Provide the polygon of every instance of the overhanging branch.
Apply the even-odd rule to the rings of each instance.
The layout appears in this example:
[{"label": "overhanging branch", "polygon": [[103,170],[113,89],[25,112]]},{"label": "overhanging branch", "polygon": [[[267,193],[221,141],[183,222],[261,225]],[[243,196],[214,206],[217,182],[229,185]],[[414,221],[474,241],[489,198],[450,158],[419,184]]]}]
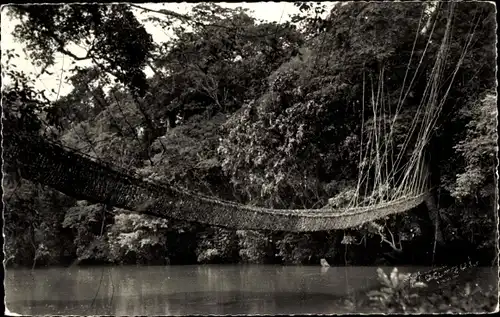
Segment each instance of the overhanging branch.
[{"label": "overhanging branch", "polygon": [[157,10],[152,9],[143,7],[135,4],[129,4],[129,6],[137,8],[142,10],[160,14],[173,17],[181,20],[186,21],[197,23],[203,25],[205,24],[199,22],[193,21],[194,20],[190,17],[186,15],[180,14],[170,10],[165,9]]},{"label": "overhanging branch", "polygon": [[[182,20],[186,22],[190,22],[196,25],[204,28],[211,27],[218,27],[230,30],[239,27],[244,27],[242,26],[229,26],[218,24],[210,23],[212,24],[205,24],[201,22],[197,21],[191,17],[187,15],[177,13],[173,11],[165,9],[156,10],[148,8],[143,7],[135,4],[128,4],[132,7],[146,11],[176,18]],[[275,36],[281,30],[278,26],[275,31],[270,33],[258,35],[241,34],[241,36],[249,38],[253,38],[271,36]]]}]

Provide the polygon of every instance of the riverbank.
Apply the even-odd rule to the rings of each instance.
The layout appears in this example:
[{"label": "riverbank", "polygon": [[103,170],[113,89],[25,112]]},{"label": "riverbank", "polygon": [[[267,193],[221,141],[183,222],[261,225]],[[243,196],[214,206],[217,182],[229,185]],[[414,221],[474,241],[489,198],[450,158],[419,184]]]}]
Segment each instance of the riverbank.
[{"label": "riverbank", "polygon": [[468,272],[464,272],[459,278],[430,287],[420,289],[416,289],[406,294],[407,298],[390,298],[387,300],[376,300],[369,296],[370,292],[362,292],[359,296],[357,300],[352,303],[352,311],[358,313],[490,313],[498,311],[499,296],[498,289],[498,270],[493,268],[480,268]]}]

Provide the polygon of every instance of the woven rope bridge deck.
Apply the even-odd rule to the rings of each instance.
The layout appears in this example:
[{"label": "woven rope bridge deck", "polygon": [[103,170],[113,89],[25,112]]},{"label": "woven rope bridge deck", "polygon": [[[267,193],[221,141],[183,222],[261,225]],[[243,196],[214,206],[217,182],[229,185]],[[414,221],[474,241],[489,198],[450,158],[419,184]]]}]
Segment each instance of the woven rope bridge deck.
[{"label": "woven rope bridge deck", "polygon": [[239,229],[268,230],[296,232],[307,232],[350,228],[394,214],[411,210],[425,201],[427,194],[424,193],[414,197],[408,197],[369,207],[361,207],[342,210],[320,209],[274,209],[255,207],[204,196],[165,184],[159,184],[144,180],[132,173],[114,168],[54,143],[50,142],[39,136],[4,130],[3,156],[7,163],[17,167],[22,177],[51,187],[73,197],[106,204],[146,214],[167,218],[171,218]]}]

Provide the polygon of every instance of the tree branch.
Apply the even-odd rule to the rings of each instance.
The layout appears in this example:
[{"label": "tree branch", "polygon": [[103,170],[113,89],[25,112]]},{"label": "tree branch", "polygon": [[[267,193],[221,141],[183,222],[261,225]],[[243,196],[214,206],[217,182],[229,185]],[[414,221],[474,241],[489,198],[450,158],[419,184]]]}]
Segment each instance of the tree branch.
[{"label": "tree branch", "polygon": [[[146,11],[176,18],[184,21],[193,23],[196,25],[204,28],[209,27],[218,27],[230,30],[239,27],[244,27],[242,26],[229,26],[218,24],[205,24],[201,22],[195,20],[191,17],[187,15],[177,13],[173,11],[165,9],[157,10],[147,8],[134,4],[129,4],[129,6]],[[241,36],[249,38],[254,38],[270,36],[274,36],[279,33],[279,27],[277,27],[275,31],[271,33],[266,34],[256,35],[241,34]]]},{"label": "tree branch", "polygon": [[186,15],[180,14],[170,10],[165,9],[157,10],[147,8],[134,4],[130,3],[129,6],[146,11],[147,11],[164,15],[173,17],[182,20],[186,21],[193,22],[197,24],[205,26],[205,24],[199,22],[193,21],[194,20],[190,17]]},{"label": "tree branch", "polygon": [[92,48],[89,49],[86,56],[82,57],[77,56],[73,53],[65,49],[65,43],[60,39],[55,36],[55,35],[48,32],[43,32],[46,36],[54,40],[58,45],[57,51],[64,54],[69,56],[79,61],[86,60],[91,58],[90,54],[92,50]]},{"label": "tree branch", "polygon": [[[38,30],[45,36],[46,36],[54,41],[55,41],[58,46],[56,50],[59,52],[71,57],[79,61],[86,60],[91,58],[90,53],[92,50],[92,48],[88,51],[86,56],[82,57],[77,56],[73,53],[65,49],[65,44],[62,40],[58,38],[52,33],[45,30]],[[21,18],[21,24],[25,27],[26,27],[25,23],[24,23]]]},{"label": "tree branch", "polygon": [[402,249],[401,242],[399,242],[399,246],[400,247],[396,246],[396,242],[392,233],[388,227],[387,229],[388,231],[391,236],[391,239],[392,241],[387,240],[387,239],[383,233],[383,231],[382,233],[383,228],[379,229],[378,227],[377,229],[377,233],[381,238],[381,242],[385,242],[386,243],[394,250],[399,253],[400,252],[402,252]]},{"label": "tree branch", "polygon": [[164,79],[163,73],[162,73],[155,67],[151,61],[147,61],[147,64],[151,69],[154,73],[162,79]]},{"label": "tree branch", "polygon": [[59,46],[57,50],[59,52],[69,56],[76,60],[80,61],[89,59],[91,58],[90,53],[90,51],[88,51],[86,56],[82,57],[77,56],[73,53],[67,50],[62,46]]}]

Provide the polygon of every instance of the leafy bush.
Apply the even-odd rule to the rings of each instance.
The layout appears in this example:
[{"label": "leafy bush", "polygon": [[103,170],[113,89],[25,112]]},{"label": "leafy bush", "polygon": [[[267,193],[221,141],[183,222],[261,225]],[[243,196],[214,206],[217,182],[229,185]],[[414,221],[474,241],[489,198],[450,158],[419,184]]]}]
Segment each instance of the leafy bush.
[{"label": "leafy bush", "polygon": [[110,253],[110,260],[114,262],[129,264],[143,263],[147,264],[160,263],[164,264],[169,262],[167,250],[167,232],[169,228],[169,222],[164,219],[143,215],[120,212],[114,218],[114,223],[110,227],[107,234]]},{"label": "leafy bush", "polygon": [[238,239],[235,231],[221,228],[209,228],[199,233],[197,241],[198,241],[196,251],[198,263],[233,263],[237,261],[238,255]]},{"label": "leafy bush", "polygon": [[276,241],[276,248],[278,256],[281,257],[283,264],[298,264],[319,263],[320,258],[324,257],[326,252],[331,254],[331,250],[325,251],[325,248],[335,248],[336,246],[331,244],[330,237],[324,233],[309,234],[303,233],[286,233]]},{"label": "leafy bush", "polygon": [[238,237],[239,241],[239,256],[242,262],[247,263],[261,264],[267,262],[271,259],[274,259],[274,256],[272,240],[269,235],[258,231],[241,230],[237,230],[236,233]]},{"label": "leafy bush", "polygon": [[388,309],[389,312],[400,311],[405,312],[409,309],[407,308],[415,305],[415,301],[418,297],[418,294],[413,291],[417,288],[427,287],[425,283],[414,281],[409,274],[399,273],[397,268],[394,268],[390,275],[390,279],[387,275],[380,267],[377,270],[378,279],[382,286],[380,290],[374,290],[367,293],[370,300],[378,302]]},{"label": "leafy bush", "polygon": [[106,225],[110,220],[109,214],[106,213],[105,206],[98,204],[89,204],[85,201],[79,201],[75,206],[68,209],[61,227],[71,229],[74,234],[74,245],[76,249],[77,262],[105,263],[109,261],[109,252],[104,235],[105,233]]}]

